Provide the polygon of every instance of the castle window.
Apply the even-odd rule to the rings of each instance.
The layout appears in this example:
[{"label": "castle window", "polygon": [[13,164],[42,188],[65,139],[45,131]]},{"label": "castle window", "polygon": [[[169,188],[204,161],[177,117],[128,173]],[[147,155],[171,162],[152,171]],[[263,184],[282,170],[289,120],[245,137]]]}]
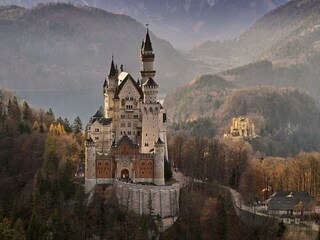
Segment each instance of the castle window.
[{"label": "castle window", "polygon": [[133,135],[135,135],[135,131],[133,131]]},{"label": "castle window", "polygon": [[95,140],[99,140],[99,137],[95,137]]},{"label": "castle window", "polygon": [[122,135],[122,131],[121,130],[120,135]]},{"label": "castle window", "polygon": [[125,118],[125,115],[121,115],[121,118]]},{"label": "castle window", "polygon": [[133,115],[135,116],[133,117],[137,119],[138,117],[138,115]]},{"label": "castle window", "polygon": [[128,127],[132,127],[130,126],[132,125],[130,121],[128,124]]},{"label": "castle window", "polygon": [[91,130],[91,127],[89,125],[88,130]]},{"label": "castle window", "polygon": [[140,131],[138,131],[137,134],[137,136],[140,136]]},{"label": "castle window", "polygon": [[123,122],[121,122],[121,127],[125,127],[125,123]]},{"label": "castle window", "polygon": [[148,143],[145,143],[145,147],[148,147]]},{"label": "castle window", "polygon": [[99,128],[97,128],[96,127],[95,132],[99,132]]},{"label": "castle window", "polygon": [[128,131],[128,135],[131,135],[131,131]]}]

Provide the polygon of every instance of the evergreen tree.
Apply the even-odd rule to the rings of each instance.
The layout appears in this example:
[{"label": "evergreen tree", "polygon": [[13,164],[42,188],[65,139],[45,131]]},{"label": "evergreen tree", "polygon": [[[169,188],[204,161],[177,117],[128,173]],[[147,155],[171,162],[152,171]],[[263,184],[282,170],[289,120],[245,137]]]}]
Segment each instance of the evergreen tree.
[{"label": "evergreen tree", "polygon": [[64,164],[63,163],[59,169],[59,173],[58,184],[60,194],[62,194],[64,199],[68,200],[69,199],[74,195],[75,191],[75,185],[72,183],[70,178],[71,178],[73,171],[73,167],[71,161],[68,159]]},{"label": "evergreen tree", "polygon": [[71,133],[72,132],[72,128],[70,124],[70,123],[66,117],[62,123],[64,128],[66,132],[67,133]]},{"label": "evergreen tree", "polygon": [[30,107],[26,101],[24,101],[23,104],[22,117],[24,121],[30,121],[32,116],[32,112]]},{"label": "evergreen tree", "polygon": [[73,129],[73,133],[76,135],[80,133],[81,133],[81,132],[83,129],[82,122],[79,116],[78,115],[74,121],[72,128]]},{"label": "evergreen tree", "polygon": [[50,107],[49,109],[46,113],[46,117],[47,116],[50,123],[55,121],[55,117],[52,109]]},{"label": "evergreen tree", "polygon": [[11,99],[9,99],[7,107],[7,111],[9,116],[16,122],[20,122],[21,116],[21,114],[17,98],[15,96]]}]

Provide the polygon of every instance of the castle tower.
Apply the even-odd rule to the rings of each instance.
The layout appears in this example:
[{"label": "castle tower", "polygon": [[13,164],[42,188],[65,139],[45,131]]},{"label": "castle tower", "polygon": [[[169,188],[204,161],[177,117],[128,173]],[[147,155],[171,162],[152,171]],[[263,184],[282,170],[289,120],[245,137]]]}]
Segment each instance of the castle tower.
[{"label": "castle tower", "polygon": [[103,86],[104,98],[104,116],[107,118],[112,118],[114,115],[114,102],[113,102],[115,91],[118,85],[118,71],[114,64],[113,57],[112,58],[111,65],[109,74],[106,78]]},{"label": "castle tower", "polygon": [[154,144],[155,155],[154,162],[154,184],[159,185],[165,185],[164,168],[164,164],[165,158],[164,160],[165,150],[165,144],[159,137],[156,143],[155,141]]},{"label": "castle tower", "polygon": [[156,71],[154,71],[153,66],[154,58],[155,56],[153,52],[152,45],[149,34],[148,29],[147,27],[147,30],[146,37],[144,41],[142,41],[141,51],[140,53],[142,64],[142,68],[140,72],[141,74],[142,79],[141,80],[141,85],[143,85],[150,77],[153,78],[155,77]]},{"label": "castle tower", "polygon": [[95,144],[91,137],[90,138],[86,140],[85,145],[85,191],[86,193],[90,192],[95,185],[96,183],[96,166],[95,162],[96,158],[96,153]]},{"label": "castle tower", "polygon": [[142,153],[149,153],[152,148],[154,143],[159,137],[159,116],[161,105],[157,102],[158,84],[150,77],[142,86],[142,91],[144,95],[144,99],[141,105],[142,119],[142,134],[141,149]]}]

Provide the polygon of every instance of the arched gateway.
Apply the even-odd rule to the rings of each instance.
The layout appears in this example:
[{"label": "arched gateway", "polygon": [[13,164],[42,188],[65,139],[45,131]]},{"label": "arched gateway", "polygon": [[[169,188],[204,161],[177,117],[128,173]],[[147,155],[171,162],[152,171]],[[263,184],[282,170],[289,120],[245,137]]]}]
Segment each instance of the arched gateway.
[{"label": "arched gateway", "polygon": [[122,179],[126,179],[129,178],[129,173],[128,169],[122,169],[121,172],[121,177]]}]

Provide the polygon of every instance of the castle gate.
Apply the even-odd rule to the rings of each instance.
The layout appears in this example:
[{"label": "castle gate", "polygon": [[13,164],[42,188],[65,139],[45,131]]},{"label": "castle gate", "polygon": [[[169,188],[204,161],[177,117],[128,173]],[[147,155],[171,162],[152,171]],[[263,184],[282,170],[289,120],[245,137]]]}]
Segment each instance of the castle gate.
[{"label": "castle gate", "polygon": [[122,179],[126,179],[129,178],[129,173],[128,169],[122,169],[121,172],[121,177]]}]

